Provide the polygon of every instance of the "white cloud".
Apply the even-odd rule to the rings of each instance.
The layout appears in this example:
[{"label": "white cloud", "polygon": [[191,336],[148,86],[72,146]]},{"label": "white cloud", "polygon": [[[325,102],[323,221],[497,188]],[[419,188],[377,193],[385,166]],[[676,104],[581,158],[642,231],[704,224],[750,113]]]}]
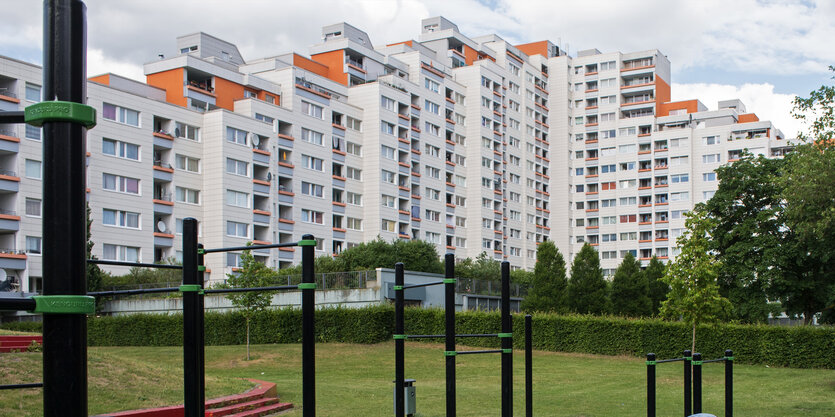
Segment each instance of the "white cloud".
[{"label": "white cloud", "polygon": [[671,100],[676,101],[698,99],[711,110],[716,110],[719,100],[740,99],[745,105],[748,112],[756,113],[760,120],[769,120],[779,129],[783,132],[787,139],[796,138],[797,132],[803,129],[803,124],[791,116],[792,102],[796,95],[775,93],[773,84],[745,84],[741,86],[702,83],[682,84],[672,83],[671,88]]},{"label": "white cloud", "polygon": [[140,81],[144,82],[145,78],[143,70],[141,66],[131,62],[121,61],[115,60],[106,56],[102,50],[89,48],[87,52],[87,73],[88,77],[99,75],[106,73],[113,73]]}]

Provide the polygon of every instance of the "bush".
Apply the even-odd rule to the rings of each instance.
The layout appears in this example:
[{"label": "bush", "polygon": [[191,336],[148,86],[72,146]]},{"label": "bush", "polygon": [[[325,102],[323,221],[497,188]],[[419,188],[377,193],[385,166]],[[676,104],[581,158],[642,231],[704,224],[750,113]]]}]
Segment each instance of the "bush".
[{"label": "bush", "polygon": [[[539,350],[642,357],[649,352],[656,353],[659,359],[680,357],[683,350],[690,347],[691,330],[684,323],[650,319],[638,319],[542,313],[533,315],[533,348]],[[762,325],[718,324],[698,326],[697,349],[707,359],[722,358],[725,349],[732,349],[738,363],[805,368],[835,368],[835,328],[828,326],[813,327],[809,326],[785,327]],[[132,315],[128,316],[92,317],[88,320],[88,345],[93,346],[176,346],[182,344],[182,315]],[[316,340],[320,343],[336,342],[368,344],[391,341],[394,325],[394,310],[389,304],[358,309],[344,308],[324,308],[316,311]],[[258,313],[252,318],[251,337],[253,343],[301,343],[302,317],[300,309],[277,309]],[[207,312],[205,316],[206,330],[205,335],[206,345],[245,344],[244,316],[236,312]],[[439,309],[406,308],[405,313],[407,334],[444,334],[444,311]],[[456,333],[496,333],[500,331],[500,315],[495,312],[470,311],[456,314]],[[518,314],[513,316],[515,349],[524,348],[524,315]],[[498,338],[468,338],[458,340],[459,345],[499,348]],[[40,331],[40,323],[36,322],[3,323],[2,328],[26,331]],[[426,341],[441,343],[443,339],[431,339]]]}]

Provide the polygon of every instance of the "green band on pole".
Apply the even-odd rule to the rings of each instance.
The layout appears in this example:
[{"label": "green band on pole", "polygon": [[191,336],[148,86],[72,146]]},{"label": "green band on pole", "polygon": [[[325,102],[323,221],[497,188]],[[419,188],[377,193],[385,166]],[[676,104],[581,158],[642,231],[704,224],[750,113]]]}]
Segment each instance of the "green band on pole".
[{"label": "green band on pole", "polygon": [[204,265],[199,265],[197,268],[198,272],[205,272],[206,270],[206,266]]},{"label": "green band on pole", "polygon": [[443,279],[443,281],[444,284],[448,284],[450,283],[454,284],[458,281],[454,278],[447,278]]},{"label": "green band on pole", "polygon": [[393,288],[393,290],[397,291],[399,290],[403,290],[404,288],[404,286],[400,285],[394,285]]},{"label": "green band on pole", "polygon": [[301,240],[298,242],[298,246],[316,246],[316,240]]},{"label": "green band on pole", "polygon": [[297,288],[299,289],[306,290],[304,289],[314,290],[317,288],[317,284],[315,283],[301,283],[297,285]]},{"label": "green band on pole", "polygon": [[697,361],[693,360],[695,361],[691,361],[691,364],[694,366],[698,366],[696,365],[701,366],[703,363],[703,361]]},{"label": "green band on pole", "polygon": [[726,359],[724,360],[729,361],[734,361],[734,357],[732,356],[728,356],[724,358]]},{"label": "green band on pole", "polygon": [[497,336],[499,338],[512,338],[512,333],[498,333]]},{"label": "green band on pole", "polygon": [[512,349],[508,348],[509,349],[502,349],[502,353],[504,354],[505,353],[512,353]]},{"label": "green band on pole", "polygon": [[179,291],[184,293],[187,292],[196,292],[199,294],[204,294],[204,290],[202,286],[198,284],[185,284],[179,286]]},{"label": "green band on pole", "polygon": [[457,352],[455,351],[444,351],[444,355],[447,356],[456,356]]},{"label": "green band on pole", "polygon": [[200,255],[204,255],[205,253],[205,249],[201,248],[198,248],[197,250],[197,254]]},{"label": "green band on pole", "polygon": [[95,297],[83,295],[38,295],[30,297],[36,302],[36,308],[31,311],[35,313],[58,314],[95,314],[95,308],[96,304]]},{"label": "green band on pole", "polygon": [[394,334],[393,337],[393,339],[398,340],[405,340],[407,339],[407,335],[401,334]]},{"label": "green band on pole", "polygon": [[646,361],[646,365],[656,365],[656,361],[648,361],[650,360]]},{"label": "green band on pole", "polygon": [[28,106],[24,110],[24,119],[26,123],[33,126],[40,127],[46,122],[71,122],[81,124],[89,129],[96,125],[96,112],[93,107],[79,103],[63,101],[45,101]]}]

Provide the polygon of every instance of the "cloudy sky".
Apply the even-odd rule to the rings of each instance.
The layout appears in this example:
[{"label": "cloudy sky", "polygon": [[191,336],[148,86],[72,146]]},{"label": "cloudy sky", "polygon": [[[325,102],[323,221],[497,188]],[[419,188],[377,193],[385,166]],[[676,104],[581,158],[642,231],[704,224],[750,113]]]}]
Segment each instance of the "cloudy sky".
[{"label": "cloudy sky", "polygon": [[[720,99],[740,98],[763,119],[772,120],[790,138],[803,127],[790,117],[791,101],[795,95],[805,96],[820,85],[831,82],[828,65],[835,65],[835,48],[830,47],[835,35],[835,1],[723,0],[672,1],[668,0],[596,0],[546,1],[523,0],[309,0],[305,1],[227,0],[88,0],[88,74],[111,72],[143,80],[142,65],[161,54],[175,54],[175,37],[201,30],[236,44],[246,60],[293,51],[307,55],[309,46],[320,42],[322,26],[345,21],[366,31],[375,45],[418,38],[422,18],[441,15],[456,23],[464,34],[473,37],[494,32],[514,44],[547,39],[566,47],[572,55],[581,49],[596,48],[604,52],[619,51],[625,52],[657,48],[672,61],[672,100],[698,98],[712,110]],[[42,39],[42,2],[35,0],[0,0],[4,23],[0,27],[0,54],[40,64]]]}]

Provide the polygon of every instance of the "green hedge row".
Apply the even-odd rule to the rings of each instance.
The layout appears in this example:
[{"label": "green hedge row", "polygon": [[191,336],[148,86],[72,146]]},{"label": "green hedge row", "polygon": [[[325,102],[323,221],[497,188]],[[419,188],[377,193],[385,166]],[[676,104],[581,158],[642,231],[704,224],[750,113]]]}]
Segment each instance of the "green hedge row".
[{"label": "green hedge row", "polygon": [[[648,352],[655,352],[660,359],[677,357],[690,346],[691,329],[682,323],[657,320],[572,315],[536,314],[533,318],[533,347],[538,350],[610,355],[644,356]],[[722,358],[725,349],[732,349],[738,362],[802,368],[835,368],[835,328],[829,326],[813,327],[784,327],[761,325],[720,324],[713,326],[700,326],[697,330],[697,349],[705,359]],[[182,344],[182,315],[133,315],[129,316],[92,318],[88,321],[88,341],[90,346],[174,346]],[[392,340],[394,314],[392,306],[376,306],[360,309],[336,308],[316,310],[316,336],[318,342],[375,343]],[[275,343],[299,343],[301,339],[301,312],[297,309],[279,309],[260,313],[252,320],[251,341],[256,344]],[[206,312],[206,345],[245,344],[244,318],[237,312],[221,313]],[[442,310],[411,308],[406,310],[406,333],[411,334],[444,334],[444,314]],[[499,313],[463,312],[456,315],[457,333],[496,333],[500,331]],[[524,347],[524,319],[522,315],[514,315],[514,345],[518,350]],[[499,339],[487,338],[459,339],[459,345],[499,347]],[[4,323],[3,328],[18,330],[37,330],[38,323]]]}]

